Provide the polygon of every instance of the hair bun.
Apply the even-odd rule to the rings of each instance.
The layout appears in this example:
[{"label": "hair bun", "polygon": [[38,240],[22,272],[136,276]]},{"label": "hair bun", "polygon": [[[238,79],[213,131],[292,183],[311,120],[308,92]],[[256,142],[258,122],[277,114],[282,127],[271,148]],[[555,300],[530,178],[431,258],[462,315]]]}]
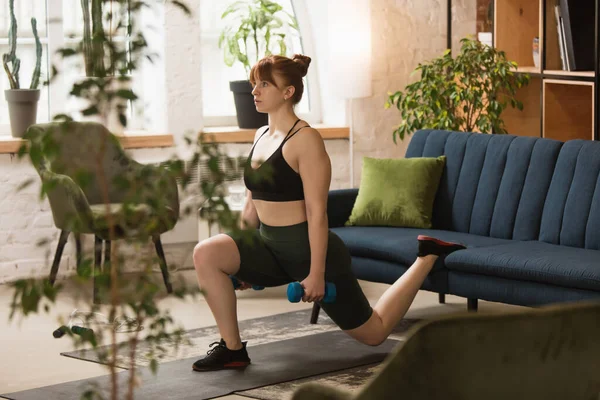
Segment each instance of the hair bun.
[{"label": "hair bun", "polygon": [[311,58],[307,56],[299,54],[295,54],[292,59],[292,60],[298,64],[300,68],[301,76],[305,76],[307,74],[308,68],[311,62]]}]

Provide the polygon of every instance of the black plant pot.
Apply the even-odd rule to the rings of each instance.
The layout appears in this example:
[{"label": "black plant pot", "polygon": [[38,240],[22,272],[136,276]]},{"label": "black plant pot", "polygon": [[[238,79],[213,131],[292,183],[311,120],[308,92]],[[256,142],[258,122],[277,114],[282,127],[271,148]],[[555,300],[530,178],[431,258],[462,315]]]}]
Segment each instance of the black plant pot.
[{"label": "black plant pot", "polygon": [[246,81],[230,81],[230,90],[233,92],[236,109],[237,119],[239,128],[244,129],[256,129],[268,124],[268,113],[259,113],[256,109],[252,93],[252,87],[249,81],[245,80]]}]

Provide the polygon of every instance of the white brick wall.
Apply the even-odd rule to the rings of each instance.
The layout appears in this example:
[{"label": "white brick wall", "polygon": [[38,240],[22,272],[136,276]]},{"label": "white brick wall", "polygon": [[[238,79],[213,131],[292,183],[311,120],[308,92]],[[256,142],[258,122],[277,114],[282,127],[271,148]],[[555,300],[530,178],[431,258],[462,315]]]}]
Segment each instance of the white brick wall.
[{"label": "white brick wall", "polygon": [[[26,158],[20,161],[16,157],[6,154],[0,154],[0,238],[0,283],[31,276],[48,276],[59,237],[59,231],[54,225],[47,199],[40,201],[40,180],[35,170]],[[347,187],[348,178],[348,140],[327,140],[326,145],[332,161],[332,188]],[[177,244],[163,244],[165,255],[171,268],[188,268],[192,266],[191,255],[195,242]],[[155,248],[149,239],[147,244],[134,248],[119,244],[119,253],[126,256],[129,261],[125,266],[124,271],[140,269],[139,254],[155,256]],[[129,152],[139,162],[158,162],[167,159],[174,149],[142,149]],[[76,259],[74,240],[71,235],[62,257],[59,269],[59,278],[67,274],[74,273]],[[250,144],[223,144],[223,151],[232,156],[247,154],[250,149]],[[86,257],[93,258],[93,235],[83,235],[82,239],[83,247]],[[30,178],[34,183],[21,191],[17,188]],[[37,245],[42,240],[47,242],[43,245]]]}]

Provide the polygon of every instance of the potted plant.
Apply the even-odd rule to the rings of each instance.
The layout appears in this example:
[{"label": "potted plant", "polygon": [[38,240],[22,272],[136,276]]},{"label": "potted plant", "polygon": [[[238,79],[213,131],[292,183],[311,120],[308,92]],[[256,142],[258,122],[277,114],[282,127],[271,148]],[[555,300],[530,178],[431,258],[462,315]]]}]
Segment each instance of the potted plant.
[{"label": "potted plant", "polygon": [[[105,268],[93,268],[94,260],[84,253],[76,263],[74,274],[66,278],[77,288],[89,288],[95,281],[99,292],[104,294],[107,302],[102,305],[90,303],[91,313],[78,317],[80,326],[62,321],[54,337],[58,339],[62,334],[71,339],[76,347],[86,346],[110,372],[110,384],[105,386],[79,386],[68,394],[69,398],[135,399],[136,388],[147,382],[139,376],[139,363],[144,363],[155,373],[163,356],[189,342],[168,309],[159,305],[164,291],[151,274],[157,261],[146,253],[147,240],[136,228],[120,225],[127,231],[125,242],[138,251],[133,254],[120,254],[116,233],[118,211],[113,213],[109,185],[115,187],[121,202],[123,215],[134,217],[131,213],[140,203],[142,192],[146,198],[144,204],[151,210],[157,210],[166,201],[164,188],[175,178],[183,193],[191,189],[200,191],[209,226],[217,223],[227,231],[239,231],[236,214],[232,213],[225,198],[224,184],[232,178],[232,165],[237,165],[215,141],[193,132],[184,138],[192,154],[186,150],[187,161],[180,159],[175,155],[163,163],[164,170],[160,174],[117,155],[122,168],[111,181],[100,167],[104,161],[116,156],[101,142],[92,158],[83,147],[76,163],[88,156],[99,169],[92,174],[85,168],[70,172],[72,177],[47,169],[42,160],[58,160],[62,149],[58,135],[37,134],[35,127],[28,130],[30,142],[21,144],[18,154],[19,158],[28,156],[33,165],[43,166],[43,173],[48,181],[40,186],[40,199],[54,197],[60,199],[85,196],[81,188],[94,183],[94,192],[108,214],[108,238],[114,248],[110,258],[103,261]],[[14,291],[11,306],[10,318],[44,312],[48,313],[62,294],[69,293],[63,284],[52,285],[47,277],[21,279],[11,284]],[[129,52],[120,51],[106,39],[103,49],[110,54],[111,65],[122,65],[133,71],[140,67],[138,61],[144,58],[154,58],[142,31],[136,31],[141,10],[151,8],[161,2],[154,0],[102,0],[106,3],[112,1],[130,5],[131,13],[127,16],[130,29]],[[90,97],[89,114],[93,115],[106,98],[105,86],[96,86],[96,94]],[[180,298],[199,294],[196,285],[189,287],[181,280],[171,295]],[[133,279],[125,269],[125,260],[133,260],[144,272]],[[59,49],[58,53],[67,58],[83,53],[84,45]],[[200,162],[208,168],[201,184],[194,177]],[[180,0],[166,1],[190,16],[190,9]],[[128,366],[127,379],[120,379],[119,359]],[[71,118],[63,113],[54,118],[65,121],[58,129],[67,129]],[[183,214],[197,213],[199,203],[187,205]],[[148,222],[142,229],[150,229],[161,223],[160,218]],[[107,17],[116,25],[124,23],[113,14]],[[73,214],[66,217],[72,225],[78,224],[77,216]],[[49,245],[55,238],[47,238],[38,242],[40,246]],[[19,190],[31,184],[31,179],[20,185]],[[53,79],[60,74],[59,68],[54,67]],[[93,297],[87,296],[80,301],[88,304]],[[66,207],[80,207],[70,203]],[[62,191],[63,184],[70,189]]]},{"label": "potted plant", "polygon": [[524,105],[515,96],[518,89],[528,84],[530,79],[529,75],[516,72],[517,63],[507,60],[504,52],[469,38],[463,38],[460,54],[453,59],[448,49],[442,56],[424,64],[419,64],[415,71],[421,71],[421,79],[407,86],[404,91],[390,92],[384,108],[394,105],[400,110],[402,121],[392,134],[395,144],[397,135],[402,141],[406,135],[423,128],[488,133],[507,133],[501,115],[508,106],[522,110]]},{"label": "potted plant", "polygon": [[[83,36],[77,52],[84,57],[85,76],[78,80],[73,86],[70,94],[80,99],[83,119],[99,122],[106,126],[110,131],[116,134],[122,134],[127,126],[127,119],[126,114],[128,102],[137,99],[131,89],[131,79],[129,75],[132,68],[125,58],[119,55],[126,51],[111,39],[113,32],[106,33],[103,23],[103,19],[116,29],[124,29],[127,35],[131,34],[133,21],[122,14],[130,11],[132,0],[81,0],[81,6],[83,18]],[[109,16],[103,14],[105,6],[110,6]],[[113,4],[118,12],[113,12]]]},{"label": "potted plant", "polygon": [[37,30],[37,22],[35,18],[31,18],[32,29],[36,45],[36,64],[33,73],[31,83],[29,89],[22,89],[19,82],[20,60],[16,55],[17,39],[17,23],[14,11],[14,0],[9,0],[10,17],[9,38],[9,52],[3,55],[2,59],[4,68],[10,84],[10,89],[5,90],[5,97],[8,103],[12,137],[21,137],[29,126],[36,123],[37,115],[37,104],[40,97],[39,82],[41,65],[42,49]]},{"label": "potted plant", "polygon": [[[285,11],[281,5],[269,0],[246,0],[233,3],[223,12],[221,19],[229,21],[221,33],[218,44],[224,52],[224,63],[231,68],[236,62],[242,63],[248,77],[252,66],[263,57],[272,54],[286,55],[288,47],[287,34],[291,32],[299,32],[298,26],[294,17]],[[251,129],[260,127],[268,123],[268,115],[256,111],[251,92],[252,88],[249,79],[230,82],[230,88],[233,93],[239,127]],[[275,46],[279,51],[273,51]]]}]

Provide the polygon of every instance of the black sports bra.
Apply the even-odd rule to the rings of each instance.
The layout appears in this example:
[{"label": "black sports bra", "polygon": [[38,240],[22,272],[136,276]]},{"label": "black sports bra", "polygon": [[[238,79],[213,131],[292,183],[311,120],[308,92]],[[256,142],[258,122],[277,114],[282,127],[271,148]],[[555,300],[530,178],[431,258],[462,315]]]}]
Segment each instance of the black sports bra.
[{"label": "black sports bra", "polygon": [[291,132],[300,120],[299,118],[292,127],[280,145],[271,156],[264,161],[258,168],[252,168],[252,154],[257,142],[268,132],[269,128],[266,129],[253,146],[249,154],[247,162],[244,171],[244,182],[248,190],[251,191],[253,199],[277,202],[282,202],[304,200],[303,184],[300,176],[286,161],[283,156],[282,149],[284,144],[295,134],[306,126],[300,128],[290,135]]}]

